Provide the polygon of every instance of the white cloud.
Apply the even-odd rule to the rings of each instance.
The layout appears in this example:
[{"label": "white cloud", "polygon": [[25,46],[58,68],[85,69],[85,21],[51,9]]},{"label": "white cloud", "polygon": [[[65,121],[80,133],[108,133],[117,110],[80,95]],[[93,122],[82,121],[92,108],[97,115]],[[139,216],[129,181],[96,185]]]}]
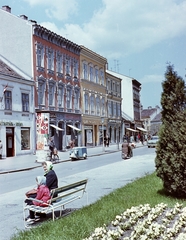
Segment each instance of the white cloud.
[{"label": "white cloud", "polygon": [[[60,24],[57,28],[54,24],[44,23],[46,27],[50,25],[50,30],[57,32],[59,34],[66,36],[72,41],[78,44],[82,44],[108,58],[119,58],[136,52],[140,52],[168,39],[180,36],[186,33],[186,0],[163,0],[159,1],[155,0],[142,0],[138,1],[134,0],[117,0],[113,1],[109,0],[102,0],[103,4],[102,8],[96,11],[93,4],[89,3],[92,8],[92,18],[81,26],[77,24],[67,23],[61,27]],[[80,3],[79,0],[39,0],[24,0],[33,5],[40,4],[45,8],[48,15],[52,18],[56,18],[59,20],[67,19],[69,15],[78,14],[78,9],[84,0]],[[79,18],[83,17],[83,4],[79,13]]]},{"label": "white cloud", "polygon": [[54,19],[52,18],[63,21],[68,19],[71,16],[77,13],[77,9],[78,5],[76,0],[69,0],[71,1],[63,0],[25,0],[24,1],[29,3],[31,6],[35,6],[40,5],[44,8],[46,13],[49,18]]}]

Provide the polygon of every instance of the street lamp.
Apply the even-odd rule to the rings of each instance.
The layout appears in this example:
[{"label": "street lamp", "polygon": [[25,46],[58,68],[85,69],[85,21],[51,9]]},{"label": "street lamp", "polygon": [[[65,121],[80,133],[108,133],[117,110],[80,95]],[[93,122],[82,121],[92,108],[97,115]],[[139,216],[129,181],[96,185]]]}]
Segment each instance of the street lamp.
[{"label": "street lamp", "polygon": [[105,151],[104,144],[104,126],[103,128],[104,121],[104,117],[101,118],[102,128],[102,136],[103,142],[102,151],[104,152]]}]

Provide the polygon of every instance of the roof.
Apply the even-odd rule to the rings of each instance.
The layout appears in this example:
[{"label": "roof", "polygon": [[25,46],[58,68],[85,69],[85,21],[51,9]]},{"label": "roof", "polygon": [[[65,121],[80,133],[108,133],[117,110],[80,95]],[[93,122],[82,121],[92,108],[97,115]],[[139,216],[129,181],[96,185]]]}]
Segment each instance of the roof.
[{"label": "roof", "polygon": [[141,117],[142,119],[146,118],[150,118],[150,117],[153,113],[157,111],[157,109],[155,108],[148,108],[150,109],[145,109],[141,111]]},{"label": "roof", "polygon": [[28,80],[33,82],[33,79],[28,75],[16,66],[3,56],[0,53],[0,74],[7,76],[10,76],[16,78]]},{"label": "roof", "polygon": [[156,115],[151,121],[152,122],[160,122],[162,118],[162,114],[160,113]]},{"label": "roof", "polygon": [[21,78],[22,78],[20,75],[11,68],[5,63],[0,59],[0,73],[3,74],[10,76]]}]

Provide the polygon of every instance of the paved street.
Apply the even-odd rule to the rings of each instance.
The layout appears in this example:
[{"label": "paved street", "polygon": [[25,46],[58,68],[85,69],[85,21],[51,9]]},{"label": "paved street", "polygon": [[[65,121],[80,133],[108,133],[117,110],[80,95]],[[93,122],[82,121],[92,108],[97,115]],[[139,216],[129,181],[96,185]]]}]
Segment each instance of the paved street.
[{"label": "paved street", "polygon": [[[63,179],[58,176],[59,182],[63,182],[68,183],[86,178],[88,178],[87,192],[87,196],[80,200],[76,201],[68,206],[71,208],[79,208],[88,204],[90,204],[96,201],[105,195],[120,187],[121,187],[139,177],[143,176],[147,173],[152,173],[155,169],[154,161],[155,157],[155,153],[139,156],[135,156],[128,160],[122,160],[116,163],[109,164],[104,166],[92,169],[87,171],[81,172],[77,174],[71,175]],[[6,240],[10,239],[10,236],[20,230],[24,230],[23,221],[22,209],[24,197],[25,192],[33,186],[29,186],[26,188],[22,188],[17,191],[14,191],[0,195],[0,205],[1,217],[0,222],[1,240]],[[34,162],[37,160],[42,162],[46,154],[39,152],[34,156],[24,156],[3,160],[0,161],[0,170],[1,174],[5,174],[5,172],[16,171],[22,170],[26,168],[40,167],[41,163]],[[103,154],[102,148],[103,147],[97,147],[95,148],[88,148],[88,156],[97,155]],[[60,157],[60,161],[69,160],[69,152],[59,152]],[[104,154],[107,154],[114,151],[118,151],[118,145],[111,145]],[[54,167],[55,170],[55,164]]]}]

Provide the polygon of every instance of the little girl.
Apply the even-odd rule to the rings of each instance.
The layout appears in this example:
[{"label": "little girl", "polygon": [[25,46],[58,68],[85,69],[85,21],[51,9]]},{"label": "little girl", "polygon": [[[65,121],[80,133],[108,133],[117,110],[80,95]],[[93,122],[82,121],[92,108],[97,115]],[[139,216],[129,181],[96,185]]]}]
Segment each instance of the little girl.
[{"label": "little girl", "polygon": [[[45,203],[40,203],[36,201],[33,200],[32,203],[32,205],[40,206],[45,207],[49,206],[47,205],[49,199],[50,201],[51,195],[50,197],[50,192],[48,188],[45,184],[46,184],[46,178],[43,176],[38,176],[37,178],[36,176],[37,187],[38,185],[37,190],[37,194],[35,199],[43,201]],[[35,212],[34,212],[30,210],[30,218],[27,219],[27,223],[31,224],[35,222],[37,220],[39,220],[39,218],[35,216]]]}]

